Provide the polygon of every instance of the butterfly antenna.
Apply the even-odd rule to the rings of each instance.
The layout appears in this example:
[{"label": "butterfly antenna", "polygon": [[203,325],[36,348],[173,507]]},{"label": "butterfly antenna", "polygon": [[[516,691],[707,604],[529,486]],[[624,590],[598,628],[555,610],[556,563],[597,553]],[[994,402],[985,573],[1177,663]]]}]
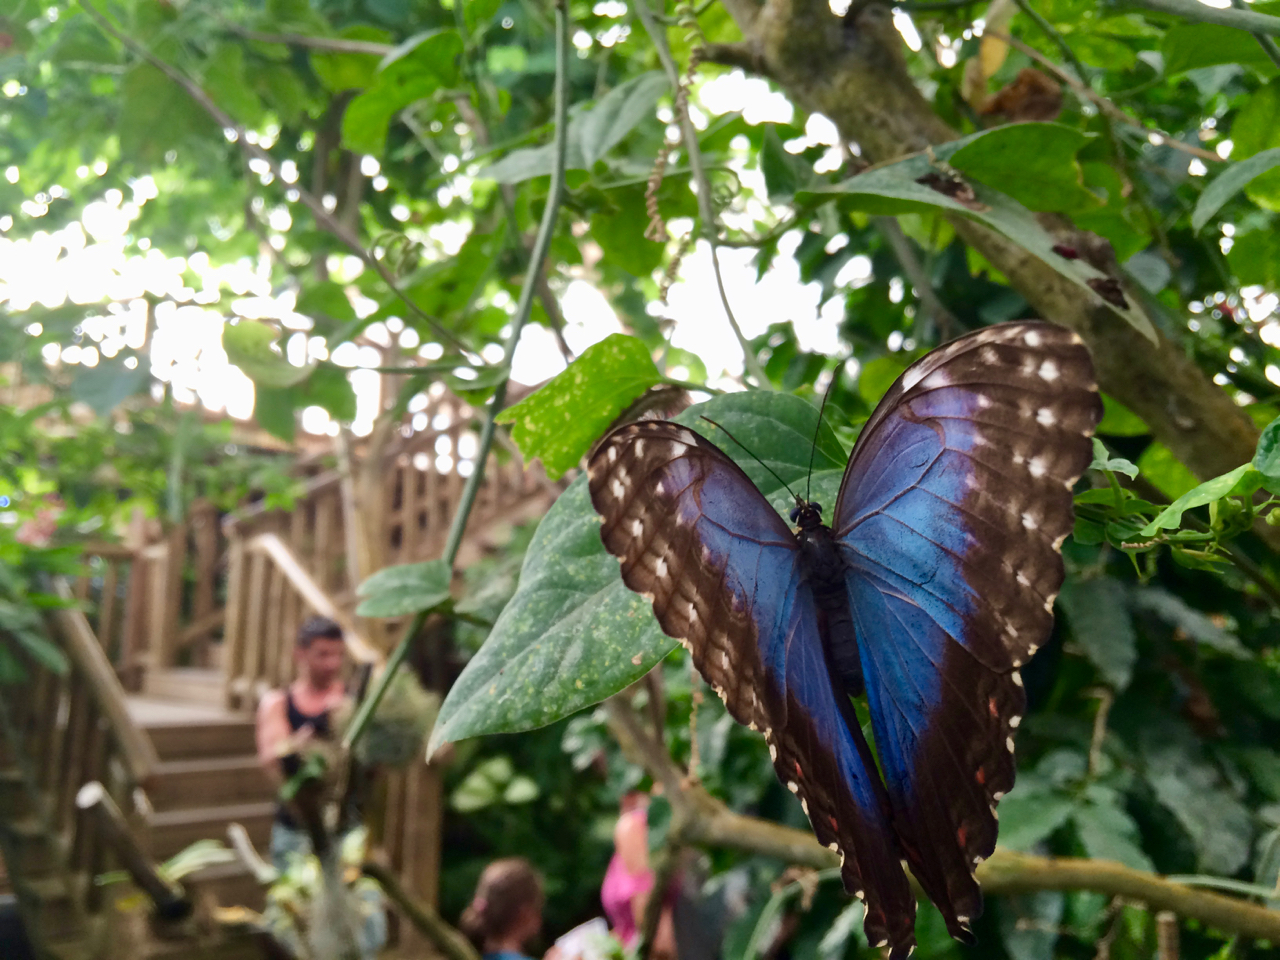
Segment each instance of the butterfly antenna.
[{"label": "butterfly antenna", "polygon": [[719,423],[704,416],[699,417],[722,431],[767,471],[791,494],[792,498],[799,502],[801,501],[781,477],[750,449]]},{"label": "butterfly antenna", "polygon": [[806,502],[809,501],[811,489],[811,479],[817,440],[823,420],[823,416],[827,402],[838,379],[840,367],[837,368],[825,392],[819,410],[819,414],[811,446],[811,452],[806,481]]}]

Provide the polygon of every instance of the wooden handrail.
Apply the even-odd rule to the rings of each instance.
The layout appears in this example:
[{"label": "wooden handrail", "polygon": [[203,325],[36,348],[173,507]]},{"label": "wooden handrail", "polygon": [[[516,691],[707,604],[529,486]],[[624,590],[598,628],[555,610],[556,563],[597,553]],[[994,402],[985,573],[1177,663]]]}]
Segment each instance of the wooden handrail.
[{"label": "wooden handrail", "polygon": [[[146,786],[159,764],[159,758],[148,736],[134,721],[128,710],[125,691],[83,612],[74,605],[51,610],[48,615],[63,639],[63,648],[74,667],[82,675],[94,702],[106,719],[112,736],[118,747],[128,775],[135,785]],[[66,579],[54,578],[55,593],[66,602],[74,603],[73,592]]]},{"label": "wooden handrail", "polygon": [[[268,507],[265,500],[247,506],[225,516],[222,521],[224,532],[229,536],[236,532],[241,526],[279,509],[273,506]],[[337,471],[329,470],[305,481],[299,500],[306,499],[330,487],[338,486],[341,477]]]},{"label": "wooden handrail", "polygon": [[334,620],[343,628],[348,648],[358,662],[380,663],[383,658],[381,653],[361,635],[353,619],[337,606],[326,592],[320,587],[306,570],[291,549],[274,533],[262,533],[249,540],[249,547],[266,555],[308,604],[319,614]]}]

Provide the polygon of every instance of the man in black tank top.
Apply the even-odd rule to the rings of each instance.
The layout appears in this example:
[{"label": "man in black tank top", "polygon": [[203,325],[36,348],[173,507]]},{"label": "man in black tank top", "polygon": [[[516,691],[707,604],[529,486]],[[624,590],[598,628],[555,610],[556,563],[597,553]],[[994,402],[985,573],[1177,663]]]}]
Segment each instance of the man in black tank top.
[{"label": "man in black tank top", "polygon": [[[298,678],[285,689],[269,691],[259,703],[256,725],[258,759],[278,787],[299,771],[302,762],[301,749],[313,739],[329,739],[332,735],[331,712],[347,699],[341,676],[345,662],[345,644],[341,627],[332,619],[313,616],[299,629],[294,652]],[[280,803],[273,824],[270,849],[273,862],[277,869],[284,870],[291,854],[304,854],[310,851],[309,839],[289,810]]]}]

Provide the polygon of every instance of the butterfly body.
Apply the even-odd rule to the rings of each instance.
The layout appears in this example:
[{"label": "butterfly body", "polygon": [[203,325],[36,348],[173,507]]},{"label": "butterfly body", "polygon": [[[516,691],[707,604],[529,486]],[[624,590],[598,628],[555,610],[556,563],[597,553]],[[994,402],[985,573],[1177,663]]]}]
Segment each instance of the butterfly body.
[{"label": "butterfly body", "polygon": [[[900,864],[905,861],[958,940],[971,941],[970,923],[983,909],[974,869],[996,846],[995,805],[1014,784],[1013,737],[1026,705],[1018,668],[1048,636],[1053,599],[1064,577],[1058,548],[1072,526],[1071,486],[1091,460],[1089,437],[1102,411],[1087,353],[1074,334],[1044,323],[1017,323],[986,328],[933,351],[904,372],[868,420],[849,459],[828,526],[817,503],[797,498],[790,528],[741,468],[717,446],[678,422],[644,421],[619,427],[599,444],[588,462],[589,487],[606,548],[620,559],[623,582],[650,599],[662,630],[680,640],[735,719],[763,733],[779,780],[799,798],[819,841],[840,856],[846,889],[866,901],[865,926],[872,945],[889,945],[891,960],[903,960],[914,947],[915,900]],[[864,738],[849,698],[866,694],[879,764]]]}]

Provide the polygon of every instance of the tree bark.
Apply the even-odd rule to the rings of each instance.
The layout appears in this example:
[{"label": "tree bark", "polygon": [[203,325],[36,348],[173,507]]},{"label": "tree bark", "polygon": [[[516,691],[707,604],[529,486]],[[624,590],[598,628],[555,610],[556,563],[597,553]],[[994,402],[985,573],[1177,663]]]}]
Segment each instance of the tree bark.
[{"label": "tree bark", "polygon": [[[859,145],[865,158],[874,163],[888,161],[958,137],[922,97],[909,76],[889,7],[876,2],[857,2],[842,20],[831,14],[826,0],[771,0],[759,8],[747,0],[723,0],[745,35],[745,43],[733,46],[735,62],[759,64],[759,71],[776,80],[798,106],[831,118],[844,138]],[[964,218],[954,220],[959,235],[992,263],[1043,317],[1079,332],[1092,351],[1102,389],[1146,421],[1156,439],[1203,480],[1223,473],[1252,458],[1259,434],[1246,414],[1173,342],[1160,333],[1156,345],[1037,258],[991,229]],[[1062,218],[1053,218],[1066,236],[1076,231]]]}]

